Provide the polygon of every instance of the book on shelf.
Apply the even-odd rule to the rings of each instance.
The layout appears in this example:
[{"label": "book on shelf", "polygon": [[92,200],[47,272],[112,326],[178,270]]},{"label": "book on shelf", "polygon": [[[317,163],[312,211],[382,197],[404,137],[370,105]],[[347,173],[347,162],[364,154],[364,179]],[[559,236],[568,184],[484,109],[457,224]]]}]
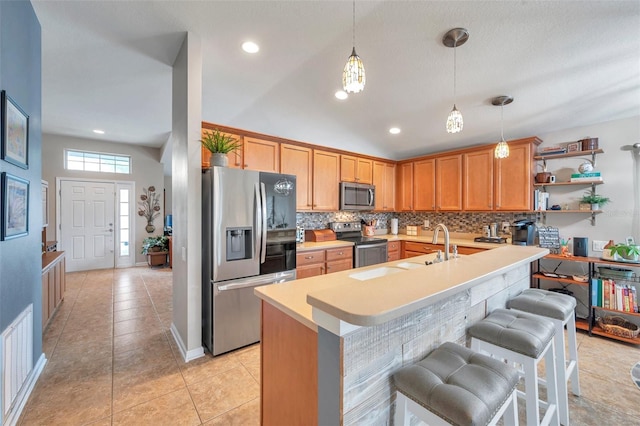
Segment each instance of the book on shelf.
[{"label": "book on shelf", "polygon": [[601,176],[601,172],[597,171],[592,171],[594,172],[582,173],[575,173],[571,174],[571,178],[576,178],[595,177],[599,177]]},{"label": "book on shelf", "polygon": [[602,182],[603,178],[600,176],[596,176],[594,177],[578,177],[576,178],[572,177],[570,178],[570,182]]},{"label": "book on shelf", "polygon": [[635,313],[639,312],[638,308],[637,291],[634,285],[616,283],[613,279],[603,278],[592,278],[591,295],[592,304],[597,307],[624,312]]}]

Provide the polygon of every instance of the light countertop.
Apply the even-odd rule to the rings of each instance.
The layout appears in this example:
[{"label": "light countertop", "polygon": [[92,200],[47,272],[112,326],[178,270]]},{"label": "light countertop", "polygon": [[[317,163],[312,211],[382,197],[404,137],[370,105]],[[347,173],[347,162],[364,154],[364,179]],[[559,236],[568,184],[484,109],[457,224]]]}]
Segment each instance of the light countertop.
[{"label": "light countertop", "polygon": [[[433,259],[435,255],[431,254],[350,270],[277,284],[257,287],[254,291],[257,296],[313,330],[317,330],[317,326],[312,317],[312,306],[334,317],[351,324],[365,326],[380,324],[468,288],[515,267],[535,260],[548,254],[548,250],[529,246],[516,246],[503,244],[494,249],[432,265],[425,266],[424,261]],[[364,281],[349,276],[377,269],[383,267],[389,267],[400,271]],[[397,268],[399,264],[410,264],[416,268],[408,269]]]}]

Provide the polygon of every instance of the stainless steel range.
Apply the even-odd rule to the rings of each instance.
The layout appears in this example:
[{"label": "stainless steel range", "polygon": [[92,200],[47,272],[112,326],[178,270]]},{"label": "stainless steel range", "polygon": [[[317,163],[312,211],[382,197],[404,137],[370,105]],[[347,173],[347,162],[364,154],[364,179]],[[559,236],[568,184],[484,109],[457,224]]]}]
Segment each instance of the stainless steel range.
[{"label": "stainless steel range", "polygon": [[354,243],[354,268],[387,262],[387,240],[379,238],[362,236],[361,227],[361,222],[333,222],[328,225],[336,234],[337,240],[349,241]]}]

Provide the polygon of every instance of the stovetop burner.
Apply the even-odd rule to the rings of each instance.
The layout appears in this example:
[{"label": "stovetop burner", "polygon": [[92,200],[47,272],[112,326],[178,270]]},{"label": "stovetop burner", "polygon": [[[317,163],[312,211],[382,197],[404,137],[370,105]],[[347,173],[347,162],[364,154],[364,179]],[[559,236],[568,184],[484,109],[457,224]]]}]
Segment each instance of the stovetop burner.
[{"label": "stovetop burner", "polygon": [[386,242],[386,240],[378,238],[362,236],[361,230],[362,228],[360,222],[333,222],[328,225],[336,234],[336,239],[343,241],[348,241],[352,242],[356,245],[365,245],[376,244]]}]

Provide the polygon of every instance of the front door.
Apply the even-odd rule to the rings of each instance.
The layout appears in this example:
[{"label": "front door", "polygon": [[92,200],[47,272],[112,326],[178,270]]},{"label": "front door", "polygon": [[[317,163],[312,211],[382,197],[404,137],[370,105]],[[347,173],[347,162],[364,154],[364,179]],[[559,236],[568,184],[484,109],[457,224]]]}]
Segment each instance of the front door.
[{"label": "front door", "polygon": [[66,251],[66,267],[68,272],[96,269],[114,268],[114,219],[115,187],[114,183],[104,182],[92,182],[61,180],[60,209],[60,233],[62,250]]}]

